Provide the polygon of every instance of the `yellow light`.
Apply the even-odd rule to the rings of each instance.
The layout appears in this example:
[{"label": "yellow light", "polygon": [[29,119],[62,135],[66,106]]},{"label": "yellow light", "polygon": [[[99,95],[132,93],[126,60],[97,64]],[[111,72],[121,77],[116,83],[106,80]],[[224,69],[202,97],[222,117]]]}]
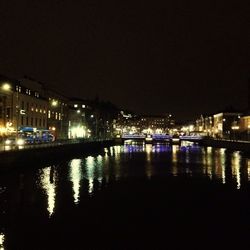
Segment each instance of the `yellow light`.
[{"label": "yellow light", "polygon": [[25,141],[22,139],[18,139],[17,141],[17,145],[20,145],[18,146],[23,145],[25,144]]},{"label": "yellow light", "polygon": [[2,90],[6,91],[10,91],[11,89],[11,85],[8,83],[4,83],[2,86]]},{"label": "yellow light", "polygon": [[239,126],[232,126],[231,128],[234,130],[238,130],[239,128]]},{"label": "yellow light", "polygon": [[51,105],[55,107],[56,106],[58,105],[58,101],[56,100],[52,100],[52,101]]}]

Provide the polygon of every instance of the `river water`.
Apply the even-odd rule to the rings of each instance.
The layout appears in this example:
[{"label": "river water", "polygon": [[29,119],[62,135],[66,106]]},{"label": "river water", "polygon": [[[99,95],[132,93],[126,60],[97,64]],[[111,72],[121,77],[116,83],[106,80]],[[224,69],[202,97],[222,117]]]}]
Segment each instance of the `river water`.
[{"label": "river water", "polygon": [[62,162],[58,164],[47,164],[45,159],[33,166],[25,167],[20,162],[20,167],[8,173],[2,173],[0,177],[0,249],[153,249],[203,249],[207,248],[224,249],[230,246],[238,249],[247,243],[250,232],[250,158],[241,152],[208,147],[203,147],[190,143],[184,143],[180,145],[152,144],[130,143],[103,149],[95,154]]}]

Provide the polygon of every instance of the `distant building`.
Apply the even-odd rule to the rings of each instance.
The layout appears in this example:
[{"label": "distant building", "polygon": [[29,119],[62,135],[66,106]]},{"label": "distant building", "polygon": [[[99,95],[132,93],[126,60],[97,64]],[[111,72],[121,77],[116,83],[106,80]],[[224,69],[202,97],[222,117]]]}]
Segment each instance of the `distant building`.
[{"label": "distant building", "polygon": [[219,113],[214,115],[214,135],[215,137],[224,138],[228,138],[228,139],[232,137],[232,134],[236,133],[239,129],[240,120],[242,113],[238,112],[234,112],[230,113],[228,112],[224,112],[226,113]]},{"label": "distant building", "polygon": [[142,132],[144,132],[148,130],[148,132],[153,131],[150,133],[168,133],[170,128],[173,128],[175,123],[173,118],[172,115],[159,115],[155,116],[142,116],[141,118],[140,125]]},{"label": "distant building", "polygon": [[240,131],[243,132],[249,132],[250,130],[250,115],[245,115],[244,117],[243,115],[240,119]]},{"label": "distant building", "polygon": [[[87,109],[89,109],[90,108],[86,101],[82,99],[76,98],[71,98],[69,102],[68,123],[68,137],[69,139],[82,138],[86,138],[90,137],[93,132],[90,129],[90,128],[87,123],[86,119],[87,113]],[[94,118],[94,116],[91,117]]]},{"label": "distant building", "polygon": [[1,76],[0,80],[1,84],[1,93],[0,112],[1,120],[0,122],[2,130],[9,134],[15,132],[19,130],[23,127],[35,127],[38,129],[47,129],[47,115],[48,103],[46,99],[43,94],[41,86],[36,84],[25,84],[25,82],[11,79]]},{"label": "distant building", "polygon": [[[46,120],[44,128],[51,130],[57,139],[67,139],[67,133],[68,127],[67,116],[68,110],[67,105],[68,99],[57,91],[56,90],[52,90],[49,86],[27,76],[20,80],[21,84],[27,89],[26,92],[32,90],[36,92],[36,97],[40,97],[46,104],[46,108],[43,112],[45,121]],[[35,122],[31,122],[30,126],[40,128],[40,121],[38,126],[34,116]],[[41,110],[41,107],[35,104],[35,107],[33,107],[33,110]]]}]

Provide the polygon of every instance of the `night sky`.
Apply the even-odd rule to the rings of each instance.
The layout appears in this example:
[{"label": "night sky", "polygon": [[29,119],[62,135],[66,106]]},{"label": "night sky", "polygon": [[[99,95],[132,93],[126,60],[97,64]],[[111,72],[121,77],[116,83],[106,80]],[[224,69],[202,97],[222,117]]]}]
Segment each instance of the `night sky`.
[{"label": "night sky", "polygon": [[142,113],[153,114],[174,113],[178,119],[191,119],[202,113],[214,112],[232,104],[237,108],[245,108],[247,104],[247,80],[250,75],[249,59],[250,51],[250,24],[249,19],[250,3],[244,5],[243,1],[235,1],[232,5],[227,1],[157,1],[152,1],[148,4],[143,1],[99,1],[95,0],[81,1],[17,1],[0,1],[0,74],[21,78],[23,74],[55,86],[65,94],[77,97],[94,98],[98,95],[100,99],[108,100],[123,108]]}]

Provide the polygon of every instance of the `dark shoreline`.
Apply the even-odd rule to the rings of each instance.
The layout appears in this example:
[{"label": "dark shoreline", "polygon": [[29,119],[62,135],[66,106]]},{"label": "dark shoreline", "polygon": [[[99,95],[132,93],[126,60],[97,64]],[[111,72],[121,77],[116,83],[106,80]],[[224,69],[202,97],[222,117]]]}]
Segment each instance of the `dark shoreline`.
[{"label": "dark shoreline", "polygon": [[220,140],[208,139],[204,139],[201,143],[202,146],[206,146],[209,147],[209,146],[217,148],[225,148],[231,150],[241,151],[245,153],[250,153],[250,143],[238,141]]},{"label": "dark shoreline", "polygon": [[34,164],[39,164],[52,162],[56,162],[69,159],[73,157],[82,156],[88,154],[97,152],[105,148],[117,144],[112,140],[105,140],[101,141],[94,141],[82,142],[71,144],[64,144],[55,146],[47,147],[36,148],[24,149],[13,151],[5,151],[0,153],[0,171],[5,171],[16,168],[19,166],[23,167],[24,166]]}]

